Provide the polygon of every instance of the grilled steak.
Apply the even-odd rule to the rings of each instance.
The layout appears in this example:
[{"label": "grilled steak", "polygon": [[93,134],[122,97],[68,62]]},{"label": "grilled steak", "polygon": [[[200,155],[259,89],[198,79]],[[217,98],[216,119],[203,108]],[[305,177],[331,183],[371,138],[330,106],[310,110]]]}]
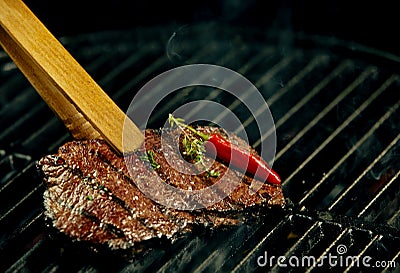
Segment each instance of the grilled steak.
[{"label": "grilled steak", "polygon": [[[44,195],[45,214],[56,228],[76,240],[108,245],[112,249],[134,248],[152,239],[164,237],[174,239],[200,226],[215,227],[236,225],[248,219],[249,215],[262,208],[282,207],[285,203],[281,187],[276,185],[264,184],[255,192],[251,188],[252,178],[238,171],[227,167],[225,163],[219,162],[206,156],[204,161],[213,165],[209,168],[219,175],[213,175],[200,169],[204,166],[193,164],[185,167],[193,170],[180,171],[170,165],[171,160],[178,163],[180,155],[173,152],[174,142],[179,141],[174,130],[164,133],[161,141],[161,131],[148,129],[145,133],[145,142],[142,148],[125,158],[117,155],[101,140],[71,141],[60,147],[57,154],[45,156],[37,164],[42,171],[47,188]],[[204,189],[212,185],[220,185],[213,189],[214,196],[225,196],[224,198],[200,209],[183,210],[159,204],[151,199],[141,190],[139,185],[149,187],[154,195],[164,194],[155,184],[155,180],[188,191]],[[221,179],[230,182],[236,182],[235,187],[228,191],[224,187],[227,183],[215,184]],[[246,143],[234,135],[230,140],[240,146],[248,148]],[[217,132],[218,128],[205,127],[198,129],[204,132]],[[142,159],[145,154],[151,154],[151,162]],[[171,202],[188,202],[183,195],[181,200],[172,199]],[[196,203],[203,202],[202,198],[192,201]],[[130,173],[126,161],[131,166]]]}]

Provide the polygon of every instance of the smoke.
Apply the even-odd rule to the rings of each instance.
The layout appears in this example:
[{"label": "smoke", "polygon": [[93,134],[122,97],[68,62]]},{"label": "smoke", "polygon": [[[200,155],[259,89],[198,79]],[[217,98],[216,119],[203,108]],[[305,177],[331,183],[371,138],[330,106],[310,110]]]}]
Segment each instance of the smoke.
[{"label": "smoke", "polygon": [[188,25],[183,25],[173,32],[167,42],[165,50],[167,58],[169,59],[171,63],[176,64],[181,64],[183,63],[185,58],[182,54],[182,48],[181,48],[183,43],[182,40],[184,39],[188,32]]}]

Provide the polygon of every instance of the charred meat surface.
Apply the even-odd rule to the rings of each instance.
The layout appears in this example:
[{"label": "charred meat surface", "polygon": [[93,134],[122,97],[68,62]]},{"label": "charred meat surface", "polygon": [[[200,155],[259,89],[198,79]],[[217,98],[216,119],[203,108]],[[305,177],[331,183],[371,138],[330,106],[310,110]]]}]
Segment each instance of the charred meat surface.
[{"label": "charred meat surface", "polygon": [[[179,162],[181,156],[172,150],[178,139],[174,130],[161,135],[161,131],[148,129],[145,132],[145,142],[142,148],[125,158],[114,153],[103,140],[71,141],[60,147],[57,154],[45,156],[37,163],[44,175],[44,181],[47,187],[44,196],[45,213],[55,227],[75,240],[107,245],[113,249],[122,249],[133,248],[150,240],[163,237],[174,239],[190,231],[197,226],[218,227],[236,225],[246,221],[250,212],[262,208],[283,207],[285,202],[281,186],[264,183],[255,191],[251,188],[252,178],[236,170],[227,167],[225,163],[217,161],[206,156],[205,160],[214,175],[202,170],[200,164],[192,164],[184,167],[193,169],[182,172],[171,166],[169,161]],[[203,189],[213,185],[221,179],[237,182],[236,187],[228,192],[221,186],[213,190],[225,198],[201,209],[182,210],[162,205],[154,201],[139,189],[138,184],[152,186],[156,178],[169,185],[189,191]],[[256,153],[246,143],[236,136],[231,136],[231,140],[240,146],[249,148],[251,152]],[[205,127],[198,129],[206,132],[218,132],[218,128]],[[145,154],[151,160],[142,160]],[[132,166],[130,173],[126,164]],[[157,193],[157,188],[151,189]]]}]

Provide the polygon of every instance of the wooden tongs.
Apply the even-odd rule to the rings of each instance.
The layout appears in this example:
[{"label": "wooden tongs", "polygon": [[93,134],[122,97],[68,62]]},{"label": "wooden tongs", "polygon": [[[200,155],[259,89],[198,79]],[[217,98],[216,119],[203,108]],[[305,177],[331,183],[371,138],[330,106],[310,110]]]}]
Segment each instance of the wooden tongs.
[{"label": "wooden tongs", "polygon": [[[58,116],[76,139],[84,139],[103,138],[118,153],[128,152],[127,148],[132,151],[139,147],[142,143],[144,138],[141,132],[136,126],[89,75],[29,9],[21,0],[0,0],[0,44],[9,55],[44,100]],[[122,143],[123,135],[125,133],[124,143]]]}]

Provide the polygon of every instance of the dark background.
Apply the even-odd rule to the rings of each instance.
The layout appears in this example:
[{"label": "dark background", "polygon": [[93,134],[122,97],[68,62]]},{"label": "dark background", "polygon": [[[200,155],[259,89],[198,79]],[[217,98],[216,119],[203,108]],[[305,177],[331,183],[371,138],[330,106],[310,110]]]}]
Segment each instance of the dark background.
[{"label": "dark background", "polygon": [[395,1],[321,1],[313,0],[273,1],[251,0],[244,1],[234,0],[159,1],[105,0],[68,0],[64,1],[44,0],[24,0],[27,4],[57,37],[66,36],[80,33],[133,28],[143,26],[162,26],[166,24],[174,24],[178,27],[180,26],[212,21],[227,25],[265,29],[286,30],[322,35],[359,43],[400,55],[400,43],[398,38],[399,14]]}]

